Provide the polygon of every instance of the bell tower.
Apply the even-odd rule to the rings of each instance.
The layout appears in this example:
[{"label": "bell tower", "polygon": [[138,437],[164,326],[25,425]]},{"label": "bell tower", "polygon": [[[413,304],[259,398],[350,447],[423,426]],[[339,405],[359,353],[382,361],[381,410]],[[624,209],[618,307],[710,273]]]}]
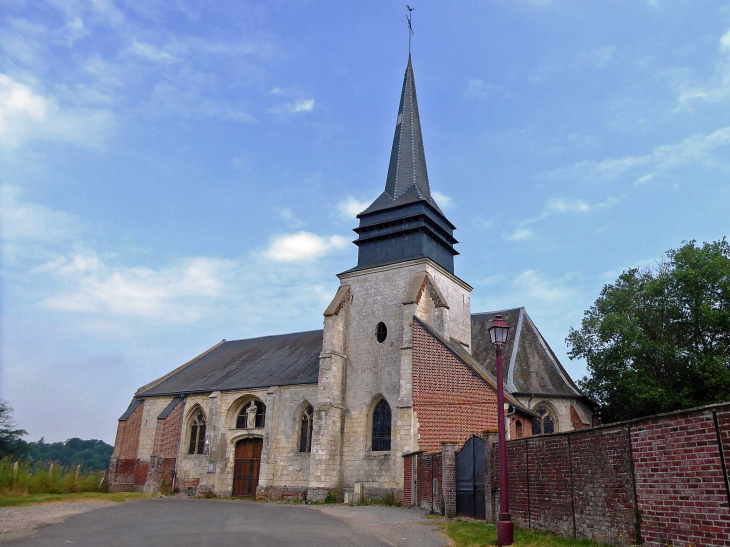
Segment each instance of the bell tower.
[{"label": "bell tower", "polygon": [[358,266],[339,274],[340,288],[324,314],[324,338],[321,356],[309,480],[309,500],[322,499],[329,491],[356,490],[361,486],[365,494],[376,497],[390,493],[402,497],[404,477],[403,454],[418,450],[418,416],[413,411],[413,317],[430,324],[440,335],[457,340],[468,349],[471,338],[470,299],[471,287],[454,275],[454,229],[431,195],[424,150],[412,63],[409,55],[401,95],[384,191],[359,217],[357,232]]}]

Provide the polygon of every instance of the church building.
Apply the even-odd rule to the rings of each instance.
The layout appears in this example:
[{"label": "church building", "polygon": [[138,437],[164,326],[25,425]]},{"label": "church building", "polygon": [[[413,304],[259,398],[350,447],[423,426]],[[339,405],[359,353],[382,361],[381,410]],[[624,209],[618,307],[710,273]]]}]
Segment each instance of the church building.
[{"label": "church building", "polygon": [[[120,419],[109,474],[110,489],[152,492],[177,487],[189,493],[317,500],[355,490],[370,498],[391,495],[401,500],[404,488],[404,454],[441,452],[441,442],[465,442],[470,436],[497,429],[498,419],[508,420],[509,438],[591,427],[593,405],[577,388],[524,308],[472,314],[470,304],[471,286],[455,274],[455,227],[439,207],[430,192],[412,65],[408,57],[384,192],[357,217],[358,265],[338,275],[340,286],[323,315],[323,330],[220,342],[164,376],[141,387]],[[487,330],[498,313],[512,326],[504,351],[505,408],[497,408],[495,354]]]}]

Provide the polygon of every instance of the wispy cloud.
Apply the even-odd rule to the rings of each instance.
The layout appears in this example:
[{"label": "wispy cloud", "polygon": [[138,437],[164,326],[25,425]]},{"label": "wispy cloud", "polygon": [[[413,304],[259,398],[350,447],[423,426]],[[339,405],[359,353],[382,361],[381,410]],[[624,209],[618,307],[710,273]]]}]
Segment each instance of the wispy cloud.
[{"label": "wispy cloud", "polygon": [[131,54],[146,60],[154,62],[169,63],[179,62],[181,59],[172,53],[156,47],[151,44],[134,40],[127,51]]},{"label": "wispy cloud", "polygon": [[351,221],[355,219],[358,214],[362,212],[371,204],[373,200],[366,200],[362,201],[357,199],[352,196],[348,196],[345,200],[338,203],[337,208],[340,218],[343,220]]},{"label": "wispy cloud", "polygon": [[300,228],[305,225],[305,222],[296,217],[290,208],[275,207],[274,212],[291,228],[296,229]]},{"label": "wispy cloud", "polygon": [[549,200],[544,207],[542,212],[539,216],[523,220],[510,234],[504,235],[508,240],[515,241],[520,241],[534,238],[536,234],[530,226],[535,224],[552,216],[566,213],[587,214],[594,210],[603,209],[615,205],[620,199],[613,197],[609,197],[605,201],[593,204],[581,199],[557,198],[553,198]]},{"label": "wispy cloud", "polygon": [[439,206],[445,209],[450,209],[453,205],[453,201],[451,197],[437,191],[431,191],[432,196]]},{"label": "wispy cloud", "polygon": [[315,99],[299,99],[292,103],[287,103],[278,105],[269,109],[268,112],[282,116],[288,116],[310,112],[315,108]]},{"label": "wispy cloud", "polygon": [[305,231],[301,231],[297,233],[280,235],[273,238],[265,252],[266,257],[277,262],[295,262],[308,261],[320,258],[330,253],[347,248],[348,240],[341,236],[321,236]]},{"label": "wispy cloud", "polygon": [[28,85],[17,80],[6,74],[0,74],[0,148],[14,148],[28,141],[37,140],[50,140],[74,144],[90,148],[101,148],[113,134],[115,127],[114,113],[107,109],[79,108],[63,108],[54,97],[37,92]]},{"label": "wispy cloud", "polygon": [[575,62],[576,66],[586,66],[600,70],[604,69],[610,65],[615,59],[618,48],[613,45],[608,45],[596,49],[579,52],[575,58]]},{"label": "wispy cloud", "polygon": [[730,29],[720,37],[718,44],[718,54],[714,74],[704,82],[697,82],[692,73],[689,69],[679,68],[667,72],[677,95],[678,110],[692,108],[699,103],[718,103],[730,97]]},{"label": "wispy cloud", "polygon": [[647,154],[600,161],[583,161],[569,167],[557,169],[543,173],[542,176],[560,180],[568,179],[592,182],[604,182],[631,176],[633,181],[647,182],[654,176],[665,175],[685,165],[696,165],[704,167],[727,164],[726,155],[720,156],[717,152],[730,146],[730,125],[708,134],[698,134],[688,137],[679,143],[659,146]]},{"label": "wispy cloud", "polygon": [[66,286],[59,294],[43,300],[44,307],[68,312],[103,313],[165,317],[172,322],[189,322],[197,320],[206,306],[205,299],[223,296],[236,264],[229,260],[200,257],[188,258],[167,267],[156,269],[143,266],[132,267],[108,265],[93,251],[81,250],[43,264],[35,269],[36,273],[51,276]]},{"label": "wispy cloud", "polygon": [[74,238],[80,233],[82,226],[81,220],[77,216],[61,211],[54,210],[43,205],[22,199],[20,186],[6,184],[0,184],[0,237],[3,241],[18,242],[32,242],[36,241],[50,243]]},{"label": "wispy cloud", "polygon": [[498,96],[509,98],[513,97],[511,91],[504,85],[487,82],[480,79],[471,79],[468,83],[465,93],[467,97],[478,99],[485,99]]}]

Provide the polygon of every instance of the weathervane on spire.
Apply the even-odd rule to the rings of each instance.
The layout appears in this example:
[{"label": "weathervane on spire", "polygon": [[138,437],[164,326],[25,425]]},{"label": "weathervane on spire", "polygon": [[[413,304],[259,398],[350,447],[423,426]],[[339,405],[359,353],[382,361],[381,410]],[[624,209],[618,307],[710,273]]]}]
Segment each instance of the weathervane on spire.
[{"label": "weathervane on spire", "polygon": [[408,22],[409,32],[409,55],[410,57],[411,49],[411,38],[414,33],[413,34],[411,19],[412,21],[412,12],[414,8],[413,8],[408,5],[406,5],[407,8],[409,12],[406,16]]}]

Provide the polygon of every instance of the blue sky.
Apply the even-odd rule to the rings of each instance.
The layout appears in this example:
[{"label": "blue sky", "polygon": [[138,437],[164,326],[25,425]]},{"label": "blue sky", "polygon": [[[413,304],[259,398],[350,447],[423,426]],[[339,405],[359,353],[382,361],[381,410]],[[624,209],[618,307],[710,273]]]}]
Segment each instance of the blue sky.
[{"label": "blue sky", "polygon": [[[136,389],[221,340],[321,328],[322,312],[338,286],[335,274],[356,265],[355,215],[383,190],[407,52],[405,8],[401,2],[229,2],[74,0],[5,0],[0,6],[0,200],[3,256],[0,346],[0,395],[10,402],[29,439],[100,438],[112,443],[118,419]],[[574,379],[585,374],[584,364],[567,359],[564,339],[605,284],[631,265],[650,266],[684,240],[714,240],[727,235],[730,215],[730,3],[662,0],[500,0],[455,3],[415,0],[413,58],[430,180],[437,200],[458,230],[457,275],[473,285],[472,312],[524,305]]]}]

